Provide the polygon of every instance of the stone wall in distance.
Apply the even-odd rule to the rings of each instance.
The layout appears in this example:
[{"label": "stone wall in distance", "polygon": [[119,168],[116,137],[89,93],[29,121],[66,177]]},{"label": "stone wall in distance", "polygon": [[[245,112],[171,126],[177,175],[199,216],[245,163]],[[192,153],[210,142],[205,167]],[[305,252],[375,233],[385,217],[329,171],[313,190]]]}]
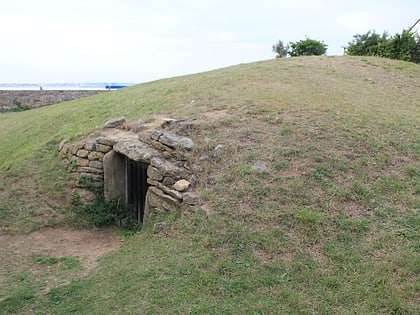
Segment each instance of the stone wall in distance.
[{"label": "stone wall in distance", "polygon": [[73,100],[93,95],[100,93],[107,92],[106,90],[0,90],[0,112],[10,111],[16,108],[18,104],[22,107],[29,108],[35,108],[43,106],[50,105]]}]

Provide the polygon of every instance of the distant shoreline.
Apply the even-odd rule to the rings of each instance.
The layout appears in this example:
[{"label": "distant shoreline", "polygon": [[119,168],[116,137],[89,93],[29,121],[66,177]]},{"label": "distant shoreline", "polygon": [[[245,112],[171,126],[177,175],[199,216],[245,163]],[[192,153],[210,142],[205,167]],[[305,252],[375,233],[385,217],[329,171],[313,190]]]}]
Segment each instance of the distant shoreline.
[{"label": "distant shoreline", "polygon": [[54,104],[60,103],[94,95],[101,93],[108,92],[106,89],[76,90],[65,89],[55,90],[17,90],[19,89],[11,90],[4,90],[0,89],[0,112],[19,111],[31,109]]},{"label": "distant shoreline", "polygon": [[89,90],[87,91],[96,90],[100,91],[103,90],[109,90],[106,88],[110,86],[123,87],[128,87],[136,84],[135,83],[103,82],[98,82],[96,83],[48,83],[44,84],[40,83],[0,83],[0,91],[25,91],[23,90],[32,91],[41,91],[39,90],[48,91],[56,91],[60,90],[73,91],[80,91]]}]

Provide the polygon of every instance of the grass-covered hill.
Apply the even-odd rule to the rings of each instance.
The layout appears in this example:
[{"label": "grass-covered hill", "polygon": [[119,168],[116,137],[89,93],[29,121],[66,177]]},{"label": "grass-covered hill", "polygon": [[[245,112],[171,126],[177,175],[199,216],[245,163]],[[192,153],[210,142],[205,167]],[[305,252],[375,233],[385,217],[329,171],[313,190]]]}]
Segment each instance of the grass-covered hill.
[{"label": "grass-covered hill", "polygon": [[[154,235],[149,226],[125,241],[121,248],[103,258],[97,268],[82,277],[73,276],[66,284],[53,288],[44,295],[42,278],[25,269],[26,262],[8,270],[0,279],[0,313],[32,312],[36,314],[366,314],[416,314],[420,312],[420,234],[420,65],[368,57],[308,57],[266,61],[236,66],[204,73],[156,81],[84,99],[18,113],[0,114],[0,229],[1,233],[24,233],[46,226],[65,226],[69,221],[70,203],[69,176],[61,166],[56,145],[64,138],[74,140],[99,130],[106,120],[122,115],[132,121],[152,122],[159,117],[196,119],[199,123],[189,133],[198,147],[193,154],[204,154],[220,143],[226,147],[221,160],[210,165],[201,175],[200,193],[210,214],[207,219],[197,215],[163,218],[172,225],[168,235]],[[66,277],[68,270],[59,268],[54,271],[56,277]],[[77,262],[77,257],[60,258]],[[265,169],[255,168],[256,163]]]}]

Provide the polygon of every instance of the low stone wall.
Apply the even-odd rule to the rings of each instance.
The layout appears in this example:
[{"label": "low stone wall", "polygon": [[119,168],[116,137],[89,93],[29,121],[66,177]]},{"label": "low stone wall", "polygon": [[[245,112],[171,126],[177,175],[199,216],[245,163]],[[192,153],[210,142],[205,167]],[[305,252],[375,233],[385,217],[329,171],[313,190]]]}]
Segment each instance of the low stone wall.
[{"label": "low stone wall", "polygon": [[192,149],[194,145],[193,141],[187,137],[181,137],[173,133],[160,130],[155,130],[151,132],[142,133],[138,137],[130,139],[124,138],[116,139],[101,137],[82,141],[76,144],[72,144],[65,141],[60,142],[60,154],[67,169],[75,175],[74,185],[80,190],[86,187],[86,179],[103,184],[105,199],[117,199],[125,205],[127,201],[126,190],[125,165],[121,157],[126,157],[130,160],[147,164],[147,182],[149,186],[146,195],[143,223],[147,223],[157,212],[165,213],[171,211],[178,211],[187,212],[203,210],[199,207],[201,203],[199,196],[194,190],[198,182],[187,159],[188,151]]},{"label": "low stone wall", "polygon": [[105,90],[37,90],[39,91],[31,90],[0,90],[0,112],[10,111],[16,109],[16,107],[29,108],[35,108],[77,99],[105,92]]}]

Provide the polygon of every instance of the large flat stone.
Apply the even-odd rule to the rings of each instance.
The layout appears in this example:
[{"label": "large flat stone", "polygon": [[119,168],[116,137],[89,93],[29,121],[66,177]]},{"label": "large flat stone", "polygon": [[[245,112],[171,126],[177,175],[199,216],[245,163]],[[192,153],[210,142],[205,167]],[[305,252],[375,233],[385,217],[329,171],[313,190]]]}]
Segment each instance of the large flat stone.
[{"label": "large flat stone", "polygon": [[147,163],[150,164],[151,159],[155,157],[161,157],[163,153],[144,143],[139,140],[134,139],[130,140],[120,141],[115,144],[113,148],[116,152],[128,157],[129,159],[134,161]]},{"label": "large flat stone", "polygon": [[193,141],[189,138],[185,137],[181,137],[174,134],[165,132],[159,137],[159,142],[163,144],[172,148],[177,148],[191,150],[194,145]]}]

